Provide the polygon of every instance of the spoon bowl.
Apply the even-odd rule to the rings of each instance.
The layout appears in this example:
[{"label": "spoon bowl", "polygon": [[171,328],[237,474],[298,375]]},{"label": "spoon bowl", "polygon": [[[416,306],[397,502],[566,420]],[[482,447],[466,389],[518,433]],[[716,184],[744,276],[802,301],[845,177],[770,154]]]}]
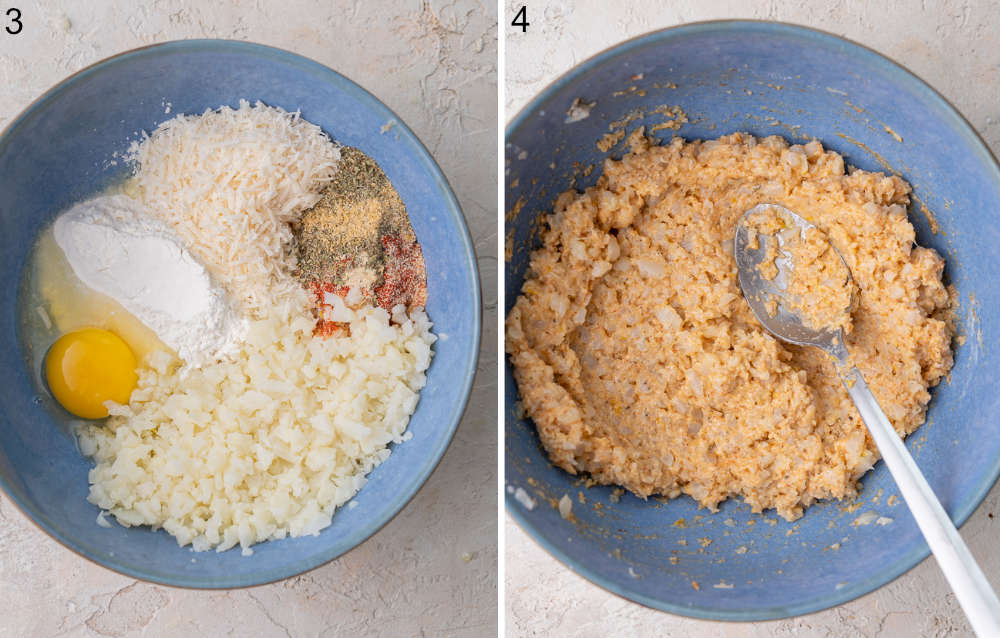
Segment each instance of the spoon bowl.
[{"label": "spoon bowl", "polygon": [[[748,226],[748,219],[755,214],[772,209],[778,210],[804,233],[807,229],[816,228],[809,221],[786,207],[770,203],[763,203],[748,209],[740,219],[734,237],[734,257],[737,264],[739,285],[756,319],[770,332],[785,341],[796,344],[819,347],[842,362],[846,361],[847,352],[844,345],[843,330],[839,328],[818,330],[808,326],[796,312],[783,302],[786,294],[786,280],[793,266],[791,258],[781,257],[773,260],[778,269],[778,275],[772,279],[765,278],[758,267],[767,259],[769,243],[782,240],[778,235],[753,234]],[[842,256],[831,243],[830,248],[850,274]],[[770,300],[777,301],[776,312],[772,313],[767,306]],[[852,295],[852,307],[855,300]]]}]

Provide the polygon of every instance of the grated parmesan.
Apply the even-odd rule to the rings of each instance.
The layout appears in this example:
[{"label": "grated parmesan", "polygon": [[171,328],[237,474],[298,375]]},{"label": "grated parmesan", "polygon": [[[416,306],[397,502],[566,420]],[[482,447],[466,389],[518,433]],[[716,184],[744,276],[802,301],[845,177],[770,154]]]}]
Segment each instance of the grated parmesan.
[{"label": "grated parmesan", "polygon": [[298,285],[291,275],[296,263],[290,247],[293,238],[289,223],[297,221],[301,213],[319,200],[319,191],[332,178],[340,157],[339,148],[318,127],[295,114],[257,102],[254,106],[242,99],[237,109],[225,107],[196,116],[179,115],[163,123],[154,131],[130,147],[127,157],[136,169],[134,179],[127,187],[148,209],[172,226],[195,255],[243,309],[257,316],[274,301]]}]

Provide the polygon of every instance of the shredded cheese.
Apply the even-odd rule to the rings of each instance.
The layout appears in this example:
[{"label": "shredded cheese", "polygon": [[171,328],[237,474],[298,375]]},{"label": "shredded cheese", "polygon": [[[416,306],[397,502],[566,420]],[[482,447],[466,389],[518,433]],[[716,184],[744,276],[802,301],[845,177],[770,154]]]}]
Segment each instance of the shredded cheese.
[{"label": "shredded cheese", "polygon": [[289,223],[297,221],[301,213],[318,201],[320,189],[332,178],[340,157],[339,148],[318,127],[295,114],[257,102],[254,106],[242,99],[237,109],[225,107],[196,116],[180,115],[167,121],[129,149],[128,159],[135,165],[135,178],[127,187],[147,208],[173,227],[193,253],[246,312],[257,315],[297,284],[291,275],[296,261],[290,248],[293,238]]}]

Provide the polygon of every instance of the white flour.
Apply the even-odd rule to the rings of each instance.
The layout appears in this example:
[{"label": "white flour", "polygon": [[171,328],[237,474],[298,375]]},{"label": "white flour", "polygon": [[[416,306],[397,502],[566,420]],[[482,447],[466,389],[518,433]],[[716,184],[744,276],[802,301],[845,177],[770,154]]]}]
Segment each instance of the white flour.
[{"label": "white flour", "polygon": [[199,367],[229,349],[242,335],[245,324],[231,305],[224,290],[214,284],[208,272],[184,247],[179,237],[163,223],[149,215],[137,201],[124,195],[102,196],[77,204],[57,219],[54,225],[55,240],[65,254],[75,274],[89,287],[113,298],[152,330],[190,366]]}]

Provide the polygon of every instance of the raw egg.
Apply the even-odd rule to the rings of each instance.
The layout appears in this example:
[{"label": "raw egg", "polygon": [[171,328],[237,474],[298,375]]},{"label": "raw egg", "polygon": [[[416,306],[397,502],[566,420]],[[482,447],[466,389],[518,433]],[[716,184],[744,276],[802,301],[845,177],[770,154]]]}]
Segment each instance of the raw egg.
[{"label": "raw egg", "polygon": [[86,328],[63,334],[52,346],[46,355],[45,370],[49,388],[56,399],[67,411],[82,418],[95,419],[107,417],[109,413],[103,402],[110,400],[126,405],[138,379],[136,371],[137,363],[134,353],[127,343],[112,332],[96,328]]}]

